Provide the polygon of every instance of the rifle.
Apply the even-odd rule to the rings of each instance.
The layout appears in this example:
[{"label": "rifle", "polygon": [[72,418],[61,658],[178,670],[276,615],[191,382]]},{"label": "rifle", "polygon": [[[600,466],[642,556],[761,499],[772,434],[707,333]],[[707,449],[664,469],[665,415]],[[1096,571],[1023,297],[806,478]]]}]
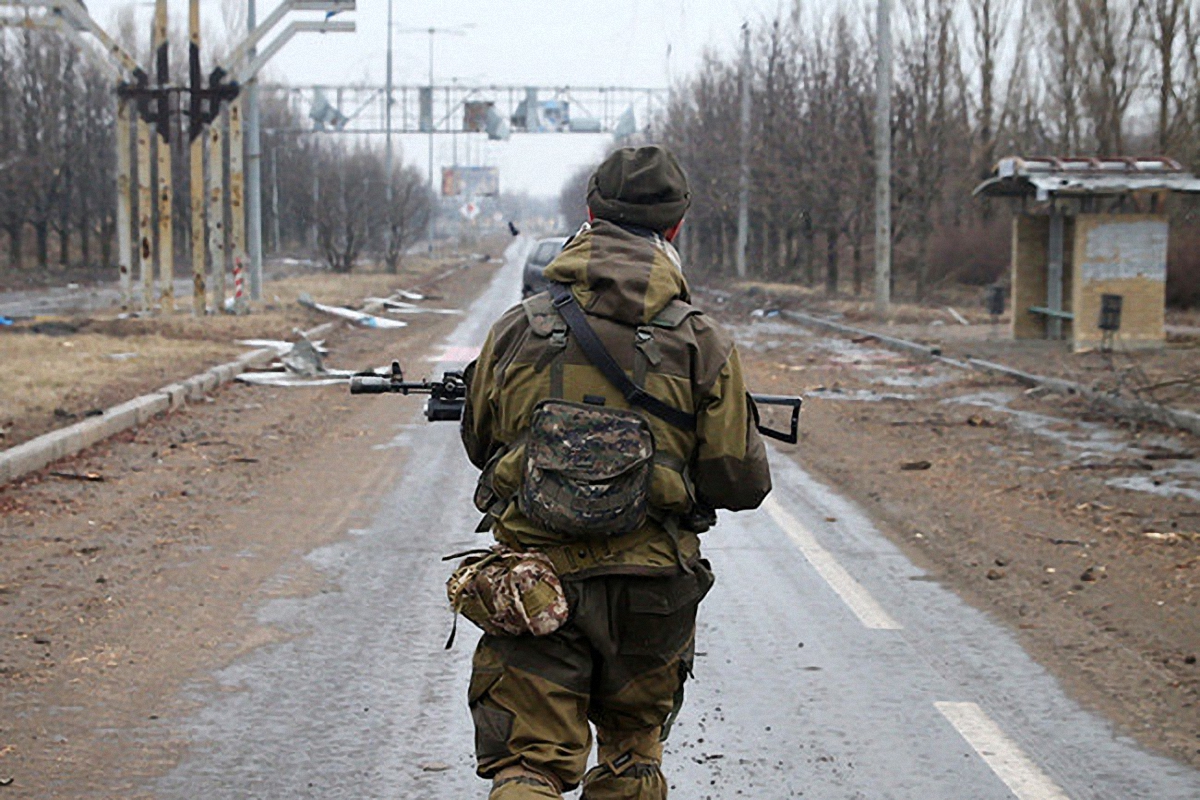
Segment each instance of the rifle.
[{"label": "rifle", "polygon": [[445,372],[441,381],[423,380],[419,382],[408,382],[404,380],[403,371],[398,361],[392,361],[390,375],[382,375],[372,372],[358,373],[350,378],[350,394],[373,394],[396,393],[405,395],[416,394],[430,395],[425,408],[425,416],[430,421],[456,421],[461,419],[465,402],[466,387],[461,370]]},{"label": "rifle", "polygon": [[[430,395],[423,412],[429,421],[461,421],[465,401],[466,387],[461,370],[445,372],[440,381],[423,380],[419,382],[404,381],[403,371],[398,361],[392,361],[390,374],[384,376],[374,372],[365,372],[354,375],[350,380],[350,394],[377,394],[396,393],[405,395],[416,394]],[[759,394],[751,393],[750,397],[752,401],[751,407],[756,427],[762,435],[790,444],[797,444],[799,419],[802,402],[802,397]],[[782,406],[790,409],[790,419],[787,430],[773,429],[762,423],[758,406]]]}]

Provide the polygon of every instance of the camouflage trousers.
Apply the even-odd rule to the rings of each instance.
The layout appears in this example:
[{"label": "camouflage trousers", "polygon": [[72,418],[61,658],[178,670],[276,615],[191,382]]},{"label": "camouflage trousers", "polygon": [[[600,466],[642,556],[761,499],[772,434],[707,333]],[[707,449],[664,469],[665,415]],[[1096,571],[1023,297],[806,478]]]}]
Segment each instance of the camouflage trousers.
[{"label": "camouflage trousers", "polygon": [[[569,622],[551,635],[509,637],[483,636],[475,653],[468,700],[474,723],[478,775],[494,780],[490,800],[527,800],[558,797],[582,783],[584,800],[664,800],[668,786],[661,772],[663,730],[683,703],[683,685],[693,663],[696,609],[714,580],[706,562],[700,561],[692,573],[669,577],[602,576],[562,582],[573,612]],[[589,721],[596,726],[598,765],[584,775],[593,740]]]}]

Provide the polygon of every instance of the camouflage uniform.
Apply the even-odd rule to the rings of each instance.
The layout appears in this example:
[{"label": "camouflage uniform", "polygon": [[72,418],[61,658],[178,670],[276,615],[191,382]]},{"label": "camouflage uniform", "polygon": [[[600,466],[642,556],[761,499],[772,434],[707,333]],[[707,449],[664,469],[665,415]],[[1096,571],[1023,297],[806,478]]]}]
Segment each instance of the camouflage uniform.
[{"label": "camouflage uniform", "polygon": [[[651,231],[599,218],[583,228],[545,272],[548,279],[569,285],[592,326],[619,365],[647,392],[698,417],[695,431],[684,431],[645,413],[656,447],[649,490],[650,514],[636,530],[618,535],[571,541],[536,524],[522,512],[519,504],[524,446],[535,405],[553,396],[576,402],[604,398],[606,408],[629,409],[623,397],[586,358],[543,293],[510,310],[495,324],[476,362],[467,369],[468,393],[462,438],[471,461],[483,471],[476,499],[497,541],[515,550],[543,552],[554,563],[570,605],[571,617],[561,628],[546,636],[483,636],[474,657],[468,700],[475,724],[478,774],[495,780],[491,799],[557,798],[582,782],[587,800],[666,798],[667,786],[659,767],[665,728],[682,702],[684,681],[692,667],[696,609],[714,579],[700,553],[698,534],[685,519],[699,507],[736,509],[755,508],[771,489],[764,447],[753,425],[738,355],[727,332],[688,303],[688,288],[674,247]],[[590,720],[597,728],[599,765],[583,775],[591,745]],[[588,197],[610,217],[622,216],[601,198]],[[646,149],[618,151],[635,160]]]}]

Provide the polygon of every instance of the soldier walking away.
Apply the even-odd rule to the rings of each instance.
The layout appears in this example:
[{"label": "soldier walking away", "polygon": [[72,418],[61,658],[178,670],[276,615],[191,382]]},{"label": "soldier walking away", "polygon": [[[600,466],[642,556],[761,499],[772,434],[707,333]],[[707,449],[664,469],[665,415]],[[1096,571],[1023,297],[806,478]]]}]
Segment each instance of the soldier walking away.
[{"label": "soldier walking away", "polygon": [[[668,149],[650,146],[617,150],[600,165],[588,183],[589,220],[544,271],[551,288],[511,309],[494,325],[476,362],[468,366],[462,437],[470,460],[482,470],[475,501],[499,545],[488,563],[496,587],[515,587],[519,601],[486,600],[474,608],[504,618],[486,628],[474,656],[469,692],[479,776],[493,781],[490,800],[558,798],[582,784],[585,800],[666,799],[668,785],[660,769],[663,743],[683,701],[683,686],[693,667],[696,609],[714,582],[708,562],[701,557],[699,535],[715,522],[714,509],[754,509],[771,490],[768,464],[732,338],[691,303],[674,240],[690,201],[685,174]],[[590,722],[596,729],[598,765],[584,774],[592,744]]]}]

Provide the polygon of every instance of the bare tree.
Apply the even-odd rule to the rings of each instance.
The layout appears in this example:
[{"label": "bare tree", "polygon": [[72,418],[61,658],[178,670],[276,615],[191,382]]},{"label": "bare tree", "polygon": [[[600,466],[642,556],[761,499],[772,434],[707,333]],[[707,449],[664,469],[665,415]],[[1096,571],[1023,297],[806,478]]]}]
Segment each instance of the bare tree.
[{"label": "bare tree", "polygon": [[384,259],[388,272],[395,273],[407,248],[422,234],[430,223],[435,202],[422,177],[416,169],[410,165],[393,173],[391,204],[385,203],[385,224],[390,235],[385,237]]},{"label": "bare tree", "polygon": [[1124,124],[1127,111],[1146,71],[1147,65],[1142,39],[1142,29],[1145,12],[1145,0],[1077,0],[1078,16],[1085,43],[1083,50],[1087,71],[1084,99],[1091,119],[1099,155],[1124,155]]}]

